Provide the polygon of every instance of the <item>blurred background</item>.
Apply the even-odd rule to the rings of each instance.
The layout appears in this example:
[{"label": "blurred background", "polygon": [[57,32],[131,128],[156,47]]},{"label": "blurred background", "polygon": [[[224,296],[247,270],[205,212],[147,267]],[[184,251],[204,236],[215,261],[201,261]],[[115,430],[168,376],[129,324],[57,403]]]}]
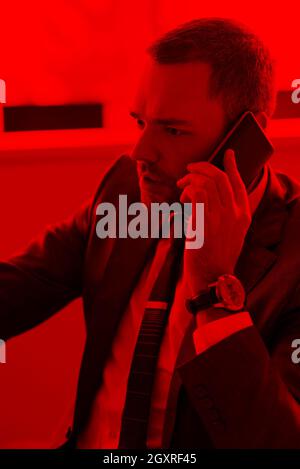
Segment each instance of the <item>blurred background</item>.
[{"label": "blurred background", "polygon": [[[277,150],[272,165],[300,179],[300,105],[291,104],[291,82],[300,76],[300,64],[298,59],[300,4],[283,5],[254,0],[250,3],[233,0],[208,2],[173,0],[78,0],[26,1],[12,0],[1,5],[0,54],[0,78],[6,81],[6,102],[0,140],[1,258],[5,258],[23,247],[49,224],[63,219],[77,209],[79,205],[94,192],[107,165],[115,158],[130,148],[134,141],[135,133],[127,113],[135,91],[144,59],[144,50],[150,42],[162,32],[192,18],[207,16],[231,17],[241,20],[254,29],[269,46],[277,62],[279,95],[276,111],[268,132]],[[7,343],[7,364],[0,364],[0,448],[46,448],[60,444],[71,421],[75,395],[78,370],[84,342],[84,332],[80,301],[76,301],[44,324],[33,330]]]}]

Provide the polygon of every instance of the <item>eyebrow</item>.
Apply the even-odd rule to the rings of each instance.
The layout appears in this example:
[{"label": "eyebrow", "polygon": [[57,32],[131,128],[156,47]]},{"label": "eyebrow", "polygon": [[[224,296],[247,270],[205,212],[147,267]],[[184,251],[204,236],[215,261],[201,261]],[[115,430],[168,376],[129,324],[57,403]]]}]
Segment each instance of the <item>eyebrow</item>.
[{"label": "eyebrow", "polygon": [[[151,120],[151,122],[160,125],[175,125],[173,124],[182,125],[192,125],[192,122],[187,120],[175,118],[163,118],[165,119],[159,118],[155,118]],[[130,112],[130,116],[136,119],[141,119],[141,117],[138,113],[134,112]]]}]

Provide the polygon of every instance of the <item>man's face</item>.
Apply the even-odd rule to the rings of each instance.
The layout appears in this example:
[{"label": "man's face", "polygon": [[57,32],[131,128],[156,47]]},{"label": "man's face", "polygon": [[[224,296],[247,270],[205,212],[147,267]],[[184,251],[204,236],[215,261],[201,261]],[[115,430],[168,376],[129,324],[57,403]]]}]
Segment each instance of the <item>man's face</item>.
[{"label": "man's face", "polygon": [[160,65],[151,60],[148,65],[134,104],[131,112],[140,130],[140,136],[132,152],[132,156],[137,162],[142,201],[146,203],[153,202],[171,202],[179,200],[180,193],[175,182],[187,172],[186,167],[188,163],[207,160],[217,142],[224,133],[226,124],[225,114],[220,97],[212,99],[209,95],[210,66],[204,63],[194,62],[183,64]]}]

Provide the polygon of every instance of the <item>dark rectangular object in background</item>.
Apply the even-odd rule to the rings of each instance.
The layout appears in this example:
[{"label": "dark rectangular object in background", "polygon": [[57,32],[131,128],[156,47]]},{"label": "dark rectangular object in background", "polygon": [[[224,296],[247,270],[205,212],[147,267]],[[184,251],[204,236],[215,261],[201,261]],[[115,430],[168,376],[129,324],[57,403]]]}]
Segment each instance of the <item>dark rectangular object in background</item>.
[{"label": "dark rectangular object in background", "polygon": [[103,127],[103,106],[99,103],[90,103],[86,104],[72,104],[48,106],[8,106],[4,107],[4,131],[8,132],[19,131],[50,130],[93,128],[99,128]]}]

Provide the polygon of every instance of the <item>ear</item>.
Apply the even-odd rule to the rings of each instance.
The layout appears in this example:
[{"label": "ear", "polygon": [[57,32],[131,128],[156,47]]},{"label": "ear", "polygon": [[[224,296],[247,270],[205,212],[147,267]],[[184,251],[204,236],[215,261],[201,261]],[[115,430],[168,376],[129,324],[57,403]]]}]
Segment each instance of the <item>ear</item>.
[{"label": "ear", "polygon": [[266,129],[268,122],[268,117],[266,113],[262,111],[255,114],[256,121],[257,120],[259,122],[260,126],[264,129]]}]

